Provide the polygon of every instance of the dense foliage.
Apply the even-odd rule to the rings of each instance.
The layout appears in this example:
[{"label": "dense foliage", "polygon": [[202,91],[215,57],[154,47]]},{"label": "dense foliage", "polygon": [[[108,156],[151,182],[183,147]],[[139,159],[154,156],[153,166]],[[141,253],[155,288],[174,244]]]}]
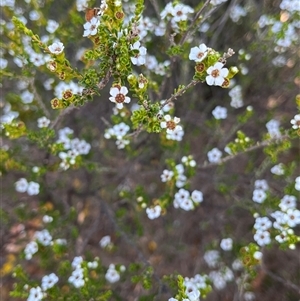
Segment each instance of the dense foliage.
[{"label": "dense foliage", "polygon": [[249,0],[155,1],[132,0],[72,1],[42,0],[2,0],[1,5],[1,56],[0,61],[2,114],[0,118],[2,133],[1,159],[2,193],[1,208],[2,264],[1,271],[4,300],[164,300],[175,301],[220,300],[283,300],[298,301],[300,294],[299,232],[300,214],[298,201],[300,188],[299,153],[300,120],[299,59],[300,4],[298,0],[259,1]]}]

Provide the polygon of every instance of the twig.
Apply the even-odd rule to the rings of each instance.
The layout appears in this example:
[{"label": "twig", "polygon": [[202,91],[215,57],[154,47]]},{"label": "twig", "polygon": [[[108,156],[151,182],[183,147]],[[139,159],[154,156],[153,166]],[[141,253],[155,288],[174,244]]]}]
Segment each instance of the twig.
[{"label": "twig", "polygon": [[60,112],[60,113],[57,117],[52,123],[50,127],[52,129],[54,129],[61,121],[64,116],[68,114],[75,109],[77,109],[76,107],[72,105],[72,106],[67,107],[67,108]]},{"label": "twig", "polygon": [[43,111],[46,117],[49,118],[50,118],[51,115],[41,98],[39,94],[36,89],[36,87],[34,83],[34,77],[33,77],[29,80],[29,84],[32,91],[34,95],[34,97],[37,102],[39,106]]},{"label": "twig", "polygon": [[214,163],[205,163],[201,166],[198,167],[198,169],[205,169],[210,168],[217,165],[220,165],[237,157],[238,156],[239,156],[252,151],[269,145],[275,142],[284,140],[285,139],[289,138],[289,136],[287,134],[283,135],[284,136],[269,139],[262,142],[257,142],[257,144],[253,146],[250,147],[242,152],[233,155],[229,155],[219,161],[220,162]]},{"label": "twig", "polygon": [[[92,227],[90,227],[88,232],[84,234],[84,239],[79,239],[81,238],[80,236],[78,240],[77,238],[76,250],[76,254],[77,256],[82,254],[84,250],[90,239],[99,228],[100,218],[98,217],[96,217],[93,222],[93,223]],[[100,205],[99,207],[99,214],[100,212]]]},{"label": "twig", "polygon": [[157,0],[150,0],[150,2],[152,5],[154,9],[158,20],[162,19],[160,17],[160,11],[159,6],[157,2]]},{"label": "twig", "polygon": [[214,47],[215,42],[218,40],[219,35],[222,31],[224,27],[224,25],[228,19],[229,17],[231,8],[235,6],[237,4],[238,0],[233,0],[235,1],[231,1],[229,6],[226,11],[224,15],[223,13],[222,19],[218,23],[215,30],[213,29],[214,34],[210,44],[211,47]]},{"label": "twig", "polygon": [[98,90],[102,90],[107,84],[108,83],[112,73],[111,70],[112,69],[109,69],[106,74],[104,78],[102,78],[100,82],[97,85],[97,87],[100,89]]},{"label": "twig", "polygon": [[204,10],[208,4],[209,4],[211,0],[206,0],[206,1],[201,8],[196,14],[191,24],[181,39],[180,43],[178,44],[182,45],[188,38],[190,36],[194,26],[196,25],[196,23]]},{"label": "twig", "polygon": [[286,287],[292,289],[298,293],[300,296],[300,287],[296,285],[288,280],[284,279],[283,278],[268,270],[268,269],[265,265],[263,261],[262,261],[260,266],[261,266],[262,271],[272,278],[272,279],[277,281],[281,283]]},{"label": "twig", "polygon": [[161,109],[166,105],[173,101],[184,94],[188,89],[196,85],[201,82],[198,80],[192,80],[189,84],[182,89],[181,89],[174,94],[168,99],[164,101],[165,102],[161,104],[160,109]]}]

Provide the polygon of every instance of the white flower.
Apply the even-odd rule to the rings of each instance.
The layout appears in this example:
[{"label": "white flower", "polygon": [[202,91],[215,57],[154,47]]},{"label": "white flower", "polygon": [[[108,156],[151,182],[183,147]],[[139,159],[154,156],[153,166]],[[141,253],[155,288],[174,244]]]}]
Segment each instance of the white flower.
[{"label": "white flower", "polygon": [[36,21],[40,19],[40,14],[35,10],[33,10],[29,12],[29,19],[33,21]]},{"label": "white flower", "polygon": [[172,11],[173,18],[172,19],[173,22],[178,22],[187,20],[188,14],[193,13],[194,11],[191,7],[180,3],[178,4],[176,4]]},{"label": "white flower", "polygon": [[206,45],[202,43],[202,44],[199,45],[199,47],[195,47],[191,48],[190,52],[189,57],[190,60],[194,60],[195,62],[199,62],[203,61],[206,57],[208,53],[208,49]]},{"label": "white flower", "polygon": [[214,163],[218,163],[220,160],[222,156],[222,152],[217,148],[214,148],[207,153],[207,154],[209,162]]},{"label": "white flower", "polygon": [[54,42],[53,44],[48,47],[49,51],[53,54],[57,55],[63,52],[64,48],[64,47],[63,43],[59,42]]},{"label": "white flower", "polygon": [[265,191],[261,189],[255,189],[253,192],[252,200],[255,202],[260,203],[261,203],[266,199],[267,195]]},{"label": "white flower", "polygon": [[214,6],[220,5],[222,3],[228,1],[226,0],[211,0],[210,4]]},{"label": "white flower", "polygon": [[188,199],[182,200],[179,205],[181,209],[186,210],[184,211],[189,211],[194,209],[194,204],[190,198]]},{"label": "white flower", "polygon": [[25,257],[28,261],[29,260],[31,259],[33,254],[35,254],[38,250],[38,245],[35,241],[31,241],[33,242],[28,243],[25,248],[24,253],[25,253]]},{"label": "white flower", "polygon": [[217,290],[220,290],[226,287],[226,282],[223,276],[220,272],[214,271],[213,271],[209,273],[209,276]]},{"label": "white flower", "polygon": [[55,242],[56,244],[61,245],[67,245],[67,240],[65,239],[59,239],[61,238],[55,240]]},{"label": "white flower", "polygon": [[181,204],[189,202],[190,196],[190,195],[189,191],[186,190],[181,188],[174,196],[174,201],[173,203],[175,208],[177,208],[181,207]]},{"label": "white flower", "polygon": [[163,170],[163,172],[161,176],[161,181],[164,182],[170,181],[174,175],[174,172],[173,171],[165,170],[167,169]]},{"label": "white flower", "polygon": [[119,281],[120,277],[120,275],[117,270],[116,272],[115,265],[111,264],[110,264],[109,268],[106,273],[105,275],[105,279],[109,282],[111,283],[115,283],[115,282]]},{"label": "white flower", "polygon": [[213,115],[215,119],[226,119],[227,117],[227,109],[225,107],[217,106],[212,112]]},{"label": "white flower", "polygon": [[84,286],[84,282],[85,284],[83,277],[84,277],[83,273],[83,269],[80,267],[76,267],[76,268],[72,273],[72,275],[68,278],[68,282],[72,284],[77,288]]},{"label": "white flower", "polygon": [[43,229],[45,230],[35,232],[35,236],[34,234],[35,239],[39,242],[44,246],[46,246],[50,245],[52,241],[52,237],[47,229]]},{"label": "white flower", "polygon": [[201,203],[203,200],[203,193],[201,191],[195,190],[194,190],[191,195],[191,199],[196,203]]},{"label": "white flower", "polygon": [[225,238],[221,240],[220,246],[224,251],[228,251],[232,250],[233,240],[230,238]]},{"label": "white flower", "polygon": [[271,229],[272,223],[268,217],[257,217],[255,221],[255,223],[253,227],[258,231],[265,231],[269,229],[270,227]]},{"label": "white flower", "polygon": [[100,248],[105,248],[109,245],[111,244],[111,239],[109,235],[103,237],[102,238],[99,243],[99,245],[102,247]]},{"label": "white flower", "polygon": [[27,300],[28,301],[39,301],[43,299],[44,295],[41,288],[39,287],[35,287],[37,288],[31,288],[29,292],[29,296]]},{"label": "white flower", "polygon": [[38,127],[41,128],[48,127],[50,123],[50,121],[47,117],[43,116],[44,117],[38,118],[37,123],[38,121]]},{"label": "white flower", "polygon": [[158,205],[155,206],[151,208],[146,208],[146,211],[148,218],[152,220],[159,217],[161,214],[161,210],[162,210],[160,206]]},{"label": "white flower", "polygon": [[82,256],[78,256],[74,257],[74,258],[71,265],[72,265],[73,268],[76,269],[81,267],[81,262],[82,264],[83,260]]},{"label": "white flower", "polygon": [[211,86],[211,85],[222,86],[223,83],[225,79],[228,75],[229,74],[229,70],[227,68],[223,68],[224,65],[220,62],[216,62],[215,65],[208,68],[207,71],[208,77],[207,75],[206,80],[207,84]]},{"label": "white flower", "polygon": [[194,290],[196,291],[187,292],[187,294],[188,300],[193,301],[199,301],[200,294],[199,290]]},{"label": "white flower", "polygon": [[91,36],[96,35],[98,26],[100,25],[100,22],[97,17],[93,17],[89,22],[87,22],[83,25],[84,27],[84,32],[83,37]]},{"label": "white flower", "polygon": [[184,131],[181,126],[176,127],[173,131],[169,132],[171,133],[166,133],[166,138],[169,140],[181,141],[184,135]]},{"label": "white flower", "polygon": [[96,269],[98,267],[98,263],[96,260],[92,262],[88,262],[87,265],[88,267],[92,269]]},{"label": "white flower", "polygon": [[295,129],[300,129],[300,114],[296,114],[298,115],[295,115],[293,119],[290,121],[292,125],[292,128]]},{"label": "white flower", "polygon": [[283,211],[285,211],[290,208],[295,208],[296,206],[296,202],[297,200],[295,196],[291,195],[285,195],[281,200],[280,204],[279,205],[280,209]]},{"label": "white flower", "polygon": [[34,98],[34,94],[32,93],[27,90],[23,92],[22,92],[20,96],[23,103],[26,104],[32,103],[32,102]]},{"label": "white flower", "polygon": [[254,240],[256,241],[259,246],[263,246],[267,245],[271,243],[270,233],[268,231],[264,231],[260,230],[256,232],[254,236]]},{"label": "white flower", "polygon": [[253,257],[257,260],[261,260],[263,257],[263,253],[259,251],[255,251],[253,255]]},{"label": "white flower", "polygon": [[242,261],[239,259],[235,259],[232,264],[232,268],[237,271],[242,270],[244,266]]},{"label": "white flower", "polygon": [[7,67],[8,61],[2,57],[0,59],[0,69],[5,69]]},{"label": "white flower", "polygon": [[277,175],[284,175],[284,165],[281,163],[278,164],[272,167],[270,171],[274,174]]},{"label": "white flower", "polygon": [[296,178],[295,181],[295,189],[298,191],[300,191],[300,176]]},{"label": "white flower", "polygon": [[131,46],[132,51],[133,50],[135,50],[138,52],[133,56],[135,57],[131,57],[131,62],[135,65],[140,66],[145,64],[146,60],[146,56],[147,50],[144,46],[140,46],[140,42],[138,41]]},{"label": "white flower", "polygon": [[28,183],[26,179],[24,178],[19,179],[15,184],[15,187],[16,191],[22,193],[26,192],[28,187]]},{"label": "white flower", "polygon": [[285,223],[285,218],[284,220],[285,213],[281,211],[276,211],[270,214],[273,218],[277,221],[273,222],[273,226],[274,228],[279,230],[283,230],[283,226]]},{"label": "white flower", "polygon": [[128,89],[124,86],[119,87],[121,88],[116,87],[112,87],[110,90],[110,93],[111,97],[109,97],[109,100],[114,103],[116,103],[116,106],[118,109],[122,109],[123,107],[123,103],[128,103],[130,102],[130,98],[125,95],[128,93]]},{"label": "white flower", "polygon": [[219,252],[216,250],[208,250],[210,251],[206,251],[203,257],[205,261],[208,265],[209,267],[214,268],[216,267],[220,257]]},{"label": "white flower", "polygon": [[300,224],[300,211],[298,209],[290,208],[289,208],[284,215],[283,218],[286,224],[290,227],[294,227],[298,224]]},{"label": "white flower", "polygon": [[255,299],[255,294],[253,292],[247,291],[249,292],[245,292],[244,295],[244,300],[247,301],[254,301]]},{"label": "white flower", "polygon": [[288,235],[287,231],[282,231],[280,234],[275,236],[275,240],[279,242],[279,243],[283,243],[283,242],[287,241]]},{"label": "white flower", "polygon": [[28,183],[27,192],[30,195],[35,195],[39,194],[39,189],[40,185],[37,183],[32,181]]},{"label": "white flower", "polygon": [[176,182],[175,184],[177,188],[179,188],[183,187],[186,183],[187,177],[185,175],[181,174],[179,174],[176,178]]},{"label": "white flower", "polygon": [[54,33],[57,29],[59,26],[59,22],[58,24],[55,20],[51,20],[49,19],[47,23],[46,30],[50,33]]},{"label": "white flower", "polygon": [[42,285],[41,283],[42,288],[44,291],[51,288],[58,282],[59,278],[53,273],[52,273],[48,275],[47,275],[42,278]]},{"label": "white flower", "polygon": [[160,124],[161,128],[165,128],[167,129],[167,133],[172,133],[173,131],[180,130],[183,128],[179,125],[177,124],[180,122],[180,118],[176,117],[175,116],[172,120],[172,117],[168,114],[164,116],[164,122],[163,120]]},{"label": "white flower", "polygon": [[248,15],[247,14],[246,10],[242,7],[238,5],[235,5],[231,8],[230,13],[230,18],[231,18],[233,22],[238,22],[240,18],[240,17],[244,16]]},{"label": "white flower", "polygon": [[53,217],[48,215],[44,215],[42,220],[43,220],[44,223],[51,223],[53,221]]},{"label": "white flower", "polygon": [[267,122],[266,126],[269,134],[270,134],[271,138],[275,138],[278,137],[278,139],[281,135],[280,130],[280,122],[278,120],[272,119],[268,122]]},{"label": "white flower", "polygon": [[261,189],[265,191],[269,189],[269,188],[268,184],[266,180],[262,179],[263,180],[256,180],[254,184],[255,189]]}]

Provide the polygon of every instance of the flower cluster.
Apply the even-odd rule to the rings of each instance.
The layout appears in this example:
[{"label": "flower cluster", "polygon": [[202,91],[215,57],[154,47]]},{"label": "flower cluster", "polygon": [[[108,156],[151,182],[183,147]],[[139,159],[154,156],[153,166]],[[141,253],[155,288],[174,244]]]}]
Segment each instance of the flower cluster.
[{"label": "flower cluster", "polygon": [[279,138],[281,137],[280,126],[280,122],[278,120],[272,119],[271,120],[267,122],[266,126],[269,134],[271,138]]},{"label": "flower cluster", "polygon": [[30,196],[34,195],[38,195],[39,193],[40,185],[37,183],[32,181],[28,182],[25,178],[20,178],[15,184],[15,188],[17,192],[23,193],[27,192]]},{"label": "flower cluster", "polygon": [[166,137],[168,140],[172,140],[181,141],[183,137],[184,133],[184,132],[181,125],[177,124],[180,122],[180,118],[176,117],[172,118],[169,114],[165,114],[163,118],[164,119],[160,124],[160,125],[162,129],[166,129]]},{"label": "flower cluster", "polygon": [[195,207],[196,206],[203,201],[203,195],[201,191],[195,190],[190,194],[190,192],[189,191],[182,188],[175,194],[173,204],[175,208],[180,208],[186,211],[189,211],[194,209]]},{"label": "flower cluster", "polygon": [[120,266],[119,270],[117,270],[115,265],[114,264],[110,264],[108,269],[105,275],[105,279],[110,283],[114,283],[120,280],[120,272],[124,272],[125,270],[125,266]]},{"label": "flower cluster", "polygon": [[107,129],[104,135],[105,138],[107,139],[111,139],[112,137],[116,139],[116,144],[119,150],[125,148],[125,146],[129,144],[130,141],[127,139],[126,138],[127,133],[129,132],[130,128],[128,125],[123,122],[120,123],[115,125],[111,128]]},{"label": "flower cluster", "polygon": [[194,10],[190,6],[180,3],[174,5],[172,2],[168,3],[164,9],[160,14],[162,20],[167,19],[165,20],[170,21],[173,30],[177,31],[178,32],[180,24],[180,22],[187,21],[189,17],[190,14],[194,13]]},{"label": "flower cluster", "polygon": [[253,192],[252,200],[257,203],[263,203],[267,197],[267,192],[269,188],[269,187],[266,180],[256,180],[254,185],[255,187],[254,191]]},{"label": "flower cluster", "polygon": [[149,219],[153,220],[154,219],[158,218],[161,214],[162,209],[160,205],[155,205],[157,206],[151,207],[146,208],[146,213]]},{"label": "flower cluster", "polygon": [[73,130],[67,127],[64,128],[59,130],[58,133],[58,140],[55,142],[58,144],[62,144],[64,148],[65,151],[59,153],[59,156],[62,161],[60,164],[60,168],[64,169],[62,170],[67,170],[70,166],[76,164],[76,158],[79,156],[88,154],[91,148],[91,145],[84,140],[81,140],[77,138],[72,139],[69,137],[73,134]]},{"label": "flower cluster", "polygon": [[230,95],[231,99],[230,105],[234,108],[239,108],[243,106],[242,89],[243,88],[239,85],[235,85],[229,92],[229,97]]},{"label": "flower cluster", "polygon": [[81,266],[83,259],[81,256],[77,256],[79,257],[75,257],[72,262],[72,266],[74,270],[73,270],[71,275],[68,279],[68,282],[75,286],[73,287],[79,288],[83,286],[84,286],[85,282],[84,277],[84,270]]},{"label": "flower cluster", "polygon": [[105,235],[107,236],[102,237],[100,241],[99,242],[100,247],[104,249],[106,248],[110,248],[114,245],[113,244],[111,241],[111,237],[109,235]]},{"label": "flower cluster", "polygon": [[[208,275],[204,275],[196,274],[195,276],[190,278],[186,277],[184,279],[183,283],[185,291],[185,298],[182,300],[191,301],[196,301],[200,300],[201,293],[201,289],[205,291],[210,290],[209,279]],[[169,301],[178,301],[178,299],[174,298],[169,298]]]},{"label": "flower cluster", "polygon": [[50,122],[50,120],[46,117],[44,116],[40,118],[39,117],[37,121],[39,129],[40,128],[45,128],[49,126]]}]

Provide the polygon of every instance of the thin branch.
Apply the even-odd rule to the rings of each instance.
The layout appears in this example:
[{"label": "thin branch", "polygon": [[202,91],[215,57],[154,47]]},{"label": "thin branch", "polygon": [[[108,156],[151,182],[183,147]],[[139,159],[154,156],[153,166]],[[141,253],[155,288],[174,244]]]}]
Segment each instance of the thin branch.
[{"label": "thin branch", "polygon": [[160,21],[161,17],[160,19],[160,10],[157,0],[150,0],[150,2],[152,5],[156,14],[157,19]]},{"label": "thin branch", "polygon": [[184,94],[188,89],[196,85],[202,81],[196,80],[192,80],[189,84],[182,89],[179,90],[168,99],[164,101],[165,102],[161,104],[160,109],[161,109],[166,105],[173,101]]},{"label": "thin branch", "polygon": [[255,145],[250,147],[242,152],[233,155],[229,155],[219,161],[220,162],[214,163],[204,163],[201,167],[200,165],[198,169],[205,169],[213,167],[217,165],[220,165],[226,162],[236,158],[238,156],[245,154],[254,150],[262,148],[276,142],[281,141],[282,141],[289,138],[289,135],[285,134],[284,136],[269,139],[262,142],[257,142],[257,144]]},{"label": "thin branch", "polygon": [[192,32],[194,27],[196,24],[202,13],[206,7],[210,2],[212,0],[206,0],[206,1],[199,11],[196,14],[192,22],[189,27],[186,31],[181,40],[179,44],[182,45],[190,36]]},{"label": "thin branch", "polygon": [[295,291],[300,295],[300,287],[296,285],[288,280],[285,279],[270,271],[269,270],[266,266],[262,260],[260,267],[261,266],[262,271],[265,273],[274,280],[275,280],[281,283],[286,287],[291,289]]},{"label": "thin branch", "polygon": [[43,111],[46,117],[49,118],[50,118],[51,115],[41,98],[39,94],[36,89],[36,87],[34,81],[34,77],[32,77],[29,81],[29,85],[34,95],[34,97],[37,102],[39,106]]},{"label": "thin branch", "polygon": [[50,127],[52,129],[54,129],[61,121],[64,116],[70,113],[75,109],[78,109],[74,106],[72,105],[68,107],[62,111],[60,113],[57,117],[52,123]]},{"label": "thin branch", "polygon": [[230,2],[229,6],[226,11],[223,15],[221,20],[220,21],[216,26],[216,28],[211,28],[212,32],[214,32],[214,34],[210,44],[211,47],[214,47],[215,42],[218,40],[220,34],[224,29],[224,25],[227,21],[230,15],[230,12],[232,8],[233,7],[237,4],[238,0],[235,0]]},{"label": "thin branch", "polygon": [[104,78],[102,78],[100,82],[97,85],[97,87],[100,89],[98,90],[102,90],[107,84],[108,83],[112,73],[111,69],[109,69],[106,74]]},{"label": "thin branch", "polygon": [[[92,237],[99,228],[100,221],[99,217],[96,217],[93,222],[92,226],[89,229],[87,233],[84,233],[84,237],[83,240],[81,236],[77,239],[76,244],[76,254],[77,256],[82,254],[91,237]],[[100,205],[99,207],[99,214],[100,212]]]}]

